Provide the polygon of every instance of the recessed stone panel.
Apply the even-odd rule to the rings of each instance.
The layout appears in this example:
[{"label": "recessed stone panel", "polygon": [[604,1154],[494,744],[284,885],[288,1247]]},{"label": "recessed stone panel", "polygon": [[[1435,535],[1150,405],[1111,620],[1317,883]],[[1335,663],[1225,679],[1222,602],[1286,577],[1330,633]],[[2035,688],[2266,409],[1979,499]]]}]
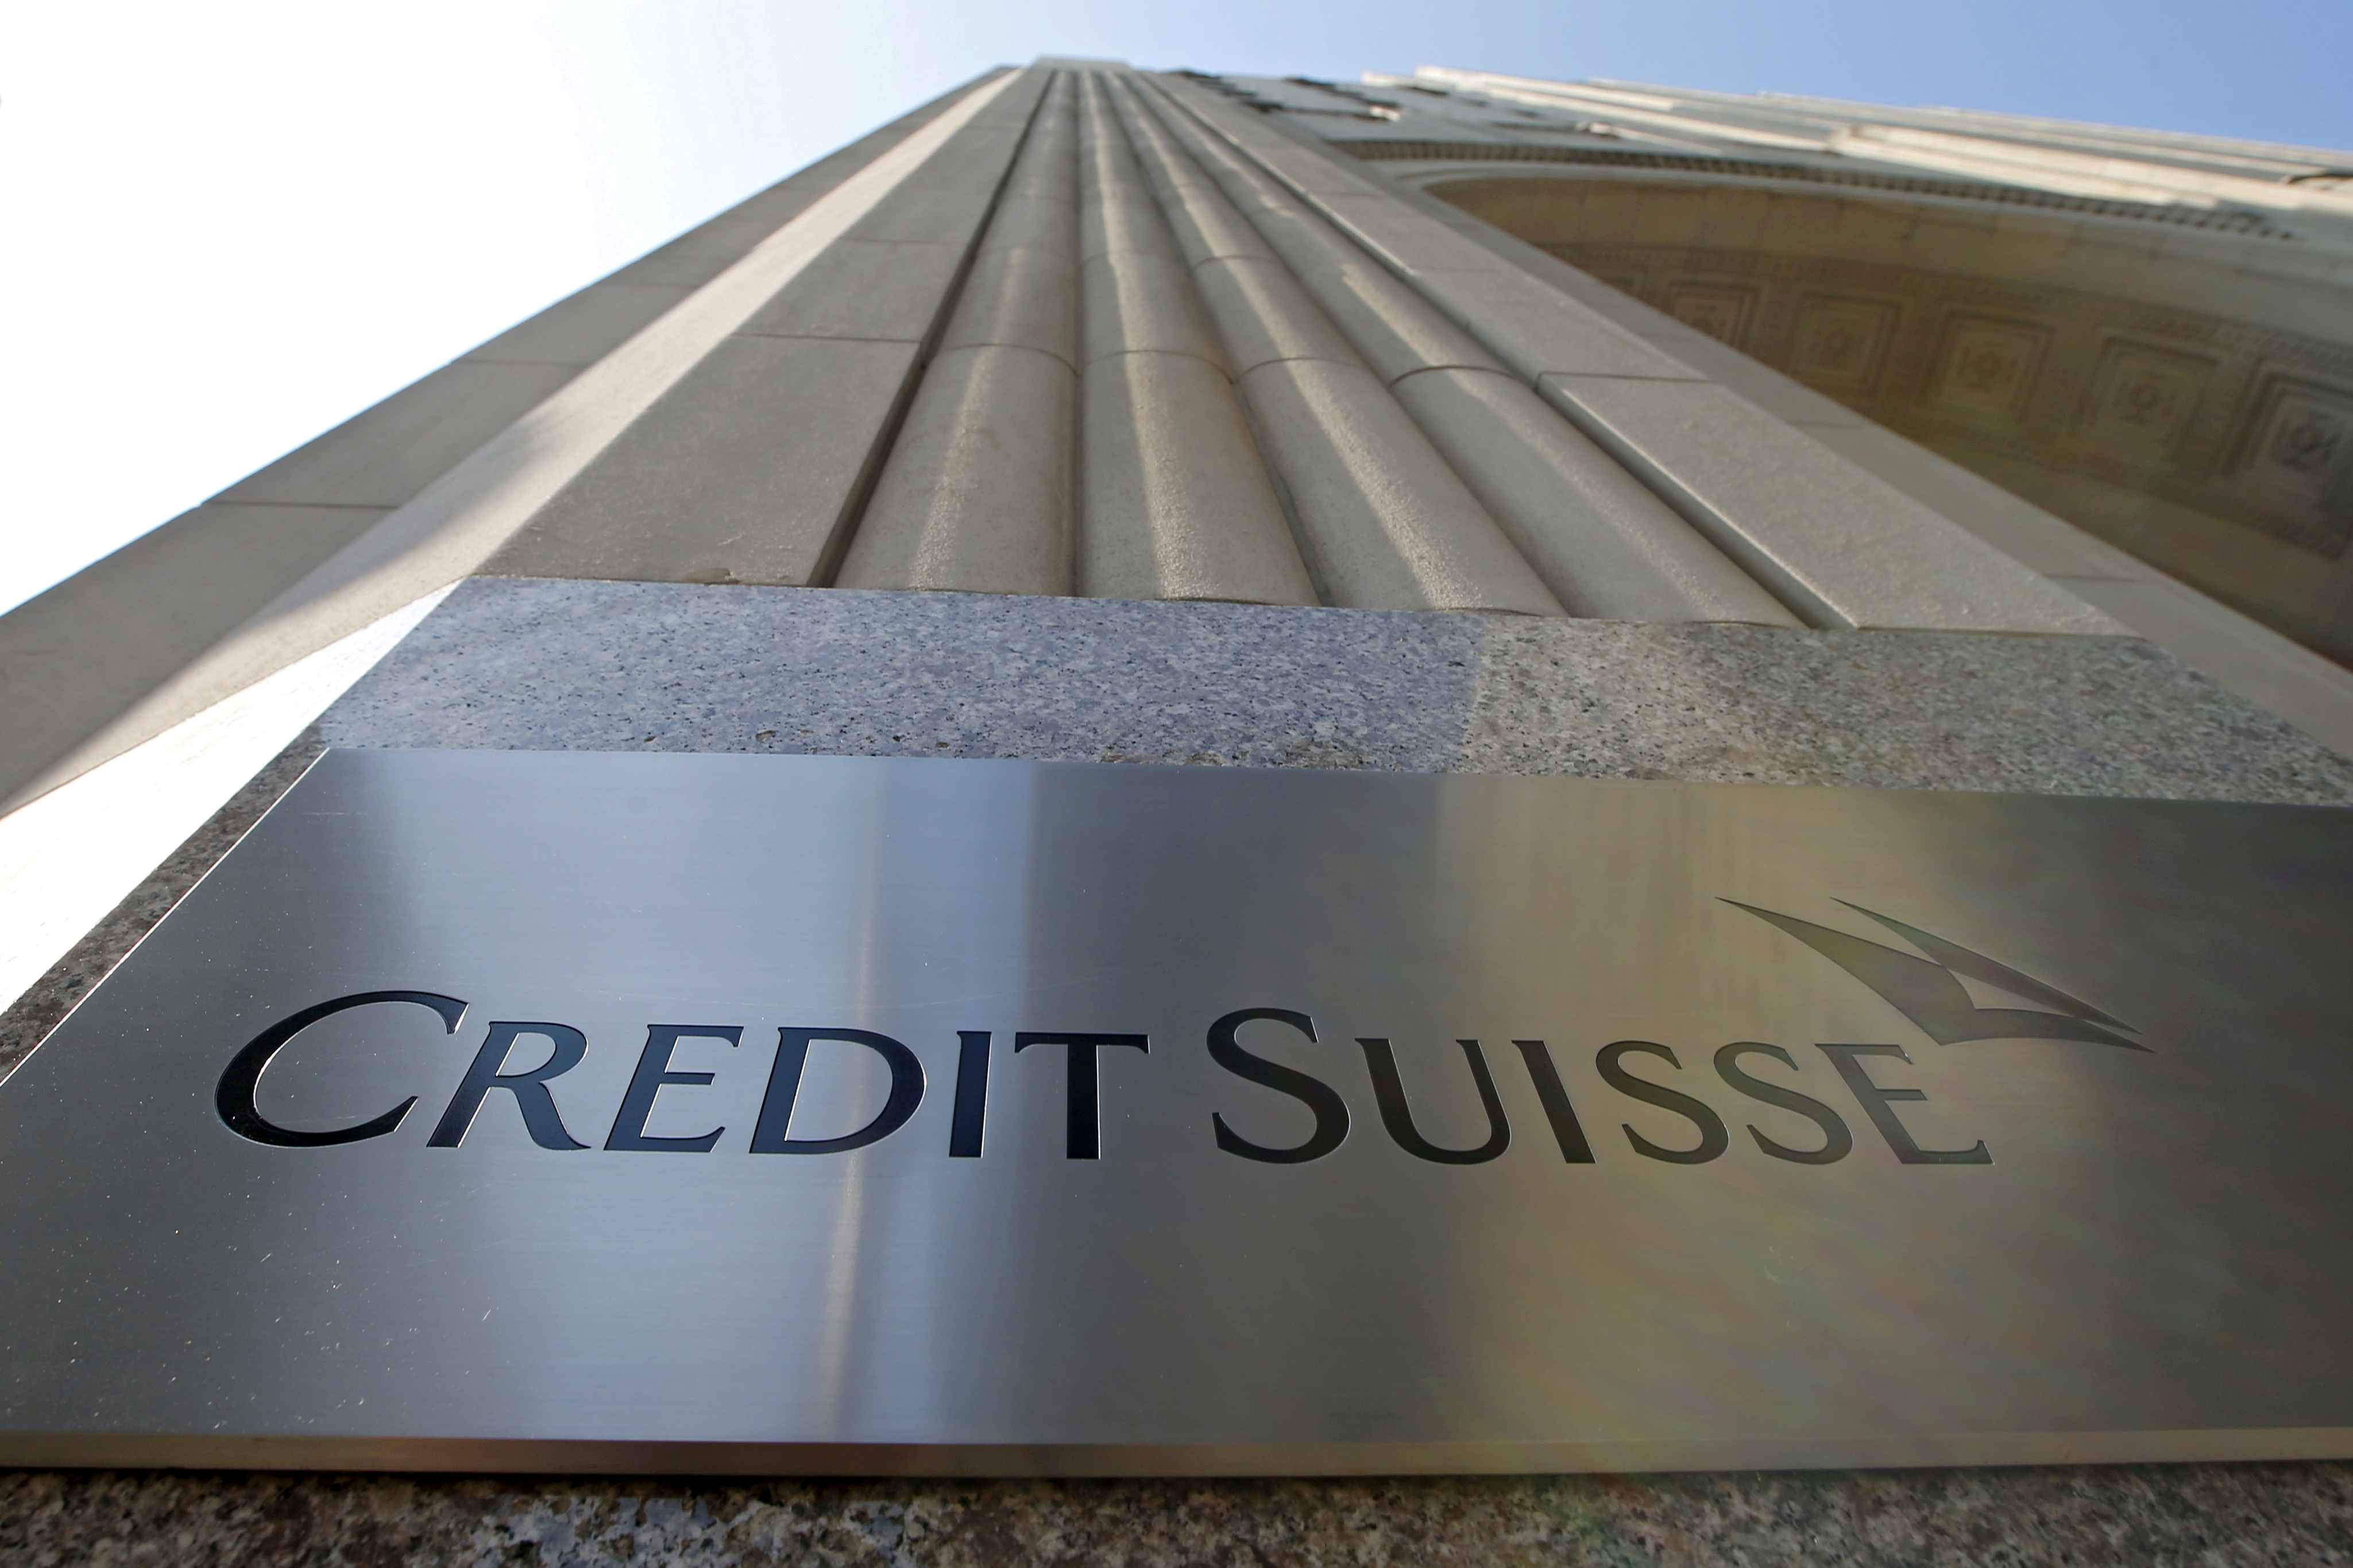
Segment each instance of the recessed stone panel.
[{"label": "recessed stone panel", "polygon": [[2078,432],[2088,446],[2104,454],[2129,459],[2157,459],[2170,456],[2198,405],[2213,369],[2212,360],[2118,338],[2105,345],[2079,419]]},{"label": "recessed stone panel", "polygon": [[2341,555],[2353,537],[2353,389],[2287,376],[2276,376],[2264,383],[2250,405],[2234,467],[2241,489],[2252,500],[2284,515],[2268,531],[2331,556]]},{"label": "recessed stone panel", "polygon": [[1674,285],[1668,292],[1668,310],[1676,319],[1721,342],[1738,347],[1745,342],[1749,324],[1756,312],[1757,289],[1732,284],[1689,283]]},{"label": "recessed stone panel", "polygon": [[1838,389],[1866,393],[1875,385],[1896,325],[1897,308],[1887,302],[1833,297],[1808,299],[1800,308],[1789,357],[1792,373],[1808,383]]},{"label": "recessed stone panel", "polygon": [[1956,316],[1948,322],[1929,388],[1928,401],[1941,410],[2014,420],[2022,411],[2051,338],[2048,329],[2032,323],[1970,316]]}]

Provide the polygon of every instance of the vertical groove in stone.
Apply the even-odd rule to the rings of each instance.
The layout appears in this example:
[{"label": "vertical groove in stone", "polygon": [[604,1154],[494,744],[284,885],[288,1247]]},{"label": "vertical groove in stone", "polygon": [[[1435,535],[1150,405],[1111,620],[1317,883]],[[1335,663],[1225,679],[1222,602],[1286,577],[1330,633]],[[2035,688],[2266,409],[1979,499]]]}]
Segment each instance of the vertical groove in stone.
[{"label": "vertical groove in stone", "polygon": [[1228,375],[1222,353],[1109,101],[1105,77],[1092,72],[1084,79],[1081,162],[1083,350],[1078,589],[1085,596],[1312,605],[1318,601]]},{"label": "vertical groove in stone", "polygon": [[[805,257],[774,289],[530,514],[480,568],[494,574],[756,584],[814,584],[829,576],[875,479],[988,217],[1043,85],[1023,73],[842,230]],[[726,285],[723,276],[678,308],[691,313]]]},{"label": "vertical groove in stone", "polygon": [[1463,368],[1432,368],[1398,379],[1391,391],[1457,468],[1574,616],[1642,622],[1723,622],[1796,627],[1804,624],[1787,606],[1611,457],[1508,374]]},{"label": "vertical groove in stone", "polygon": [[1311,148],[1189,82],[1161,78],[1154,90],[1238,149],[1455,324],[1803,620],[1811,626],[2116,636],[2121,625],[1878,474],[1662,349],[1480,240],[1422,210],[1329,152]]},{"label": "vertical groove in stone", "polygon": [[1174,103],[1167,121],[1176,137],[1350,341],[1572,615],[1601,618],[1666,622],[1722,621],[1798,626],[1799,618],[1689,523],[1382,265],[1233,146]]},{"label": "vertical groove in stone", "polygon": [[838,586],[1057,595],[1072,592],[1073,477],[1079,352],[1076,78],[1057,71],[1028,132],[955,307],[837,577]]},{"label": "vertical groove in stone", "polygon": [[1134,86],[1121,80],[1114,89],[1133,142],[1218,330],[1263,442],[1292,502],[1317,577],[1335,604],[1364,608],[1477,610],[1559,616],[1562,607],[1466,486],[1230,200],[1187,153]]}]

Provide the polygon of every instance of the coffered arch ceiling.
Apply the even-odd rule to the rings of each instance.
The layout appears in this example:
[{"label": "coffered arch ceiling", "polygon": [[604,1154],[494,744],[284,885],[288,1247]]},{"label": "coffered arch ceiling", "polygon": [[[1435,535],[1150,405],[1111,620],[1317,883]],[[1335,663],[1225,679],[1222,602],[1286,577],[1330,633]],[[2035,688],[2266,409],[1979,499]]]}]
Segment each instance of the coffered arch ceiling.
[{"label": "coffered arch ceiling", "polygon": [[1640,157],[1625,165],[1423,162],[1436,149],[1383,148],[1392,173],[1715,337],[2335,657],[2353,661],[2353,264],[2246,211],[2155,206],[1923,178],[1801,179],[1768,164],[1736,174],[1729,161]]}]

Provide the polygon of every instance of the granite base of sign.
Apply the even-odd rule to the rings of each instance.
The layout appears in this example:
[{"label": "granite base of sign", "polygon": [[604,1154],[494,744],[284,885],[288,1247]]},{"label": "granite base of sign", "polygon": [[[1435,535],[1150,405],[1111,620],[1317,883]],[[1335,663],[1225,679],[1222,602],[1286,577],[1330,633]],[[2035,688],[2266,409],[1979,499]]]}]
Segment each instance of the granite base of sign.
[{"label": "granite base of sign", "polygon": [[1643,1476],[1175,1481],[682,1481],[676,1478],[562,1479],[142,1472],[0,1472],[0,1559],[32,1563],[320,1563],[480,1568],[751,1568],[802,1563],[838,1568],[1421,1568],[1435,1562],[1514,1568],[2080,1568],[2086,1564],[2329,1568],[2353,1560],[2353,1464],[2284,1464]]}]

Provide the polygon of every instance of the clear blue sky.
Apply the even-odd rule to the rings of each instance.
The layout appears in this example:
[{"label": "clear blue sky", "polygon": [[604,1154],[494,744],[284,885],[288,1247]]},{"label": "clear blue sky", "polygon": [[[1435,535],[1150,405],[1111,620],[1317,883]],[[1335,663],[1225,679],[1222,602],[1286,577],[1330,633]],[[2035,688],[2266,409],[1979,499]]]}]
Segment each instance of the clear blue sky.
[{"label": "clear blue sky", "polygon": [[1440,64],[1565,79],[1610,77],[1722,89],[1793,91],[1897,104],[1945,104],[2346,148],[2353,143],[2353,0],[2281,0],[2263,5],[2073,0],[1930,5],[1843,0],[1554,0],[1466,5],[1443,0],[880,0],[820,5],[801,0],[119,0],[15,5],[0,20],[0,608],[11,605],[536,309],[846,140],[992,64],[1054,53],[1126,58],[1137,64],[1331,77]]}]

